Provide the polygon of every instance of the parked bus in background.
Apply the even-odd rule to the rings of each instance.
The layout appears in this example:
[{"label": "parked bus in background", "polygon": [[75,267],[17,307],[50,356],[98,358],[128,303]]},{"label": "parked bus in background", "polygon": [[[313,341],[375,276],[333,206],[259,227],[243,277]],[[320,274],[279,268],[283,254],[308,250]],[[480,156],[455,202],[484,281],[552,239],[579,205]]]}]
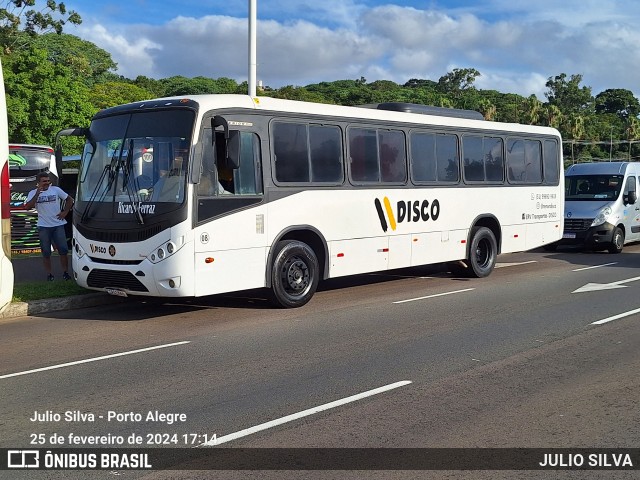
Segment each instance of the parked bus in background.
[{"label": "parked bus in background", "polygon": [[87,138],[81,162],[74,214],[74,274],[79,285],[117,295],[143,295],[169,297],[210,295],[267,286],[276,305],[296,308],[309,301],[321,279],[463,259],[471,276],[484,277],[491,274],[498,254],[534,249],[563,237],[563,187],[561,139],[556,129],[485,121],[479,113],[398,103],[350,107],[235,95],[204,95],[182,98],[153,100],[110,108],[96,114],[88,129],[66,129],[58,135],[83,135]]},{"label": "parked bus in background", "polygon": [[8,156],[8,133],[5,92],[1,64],[0,67],[0,237],[1,241],[0,250],[0,312],[11,302],[13,294],[14,277],[13,268],[11,261],[11,235],[10,212],[10,178]]},{"label": "parked bus in background", "polygon": [[49,172],[53,184],[60,186],[60,174],[61,170],[56,163],[53,147],[42,145],[9,144],[9,161],[11,188],[11,218],[12,238],[11,243],[13,254],[40,252],[37,224],[37,214],[35,209],[25,210],[23,205],[29,191],[36,187],[36,177],[38,173]]}]

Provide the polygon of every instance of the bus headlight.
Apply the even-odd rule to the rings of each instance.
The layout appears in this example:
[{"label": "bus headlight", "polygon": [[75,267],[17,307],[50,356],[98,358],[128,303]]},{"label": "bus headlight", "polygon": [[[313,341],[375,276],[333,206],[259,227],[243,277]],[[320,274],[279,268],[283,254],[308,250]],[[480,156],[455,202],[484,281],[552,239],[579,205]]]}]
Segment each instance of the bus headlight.
[{"label": "bus headlight", "polygon": [[609,207],[605,207],[596,217],[593,221],[591,225],[593,227],[598,226],[603,224],[607,221],[609,216],[612,212],[611,208]]},{"label": "bus headlight", "polygon": [[180,246],[184,244],[182,237],[177,240],[177,244],[173,241],[169,241],[162,245],[158,247],[146,257],[153,263],[157,263],[169,257],[178,251]]}]

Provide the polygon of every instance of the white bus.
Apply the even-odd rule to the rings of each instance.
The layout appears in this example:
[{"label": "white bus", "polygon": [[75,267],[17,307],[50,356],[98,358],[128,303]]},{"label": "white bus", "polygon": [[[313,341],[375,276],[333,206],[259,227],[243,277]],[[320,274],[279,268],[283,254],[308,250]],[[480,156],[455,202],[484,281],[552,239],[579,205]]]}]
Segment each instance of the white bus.
[{"label": "white bus", "polygon": [[59,135],[85,135],[87,139],[82,158],[74,214],[74,275],[81,286],[118,295],[201,296],[262,287],[269,288],[277,305],[296,308],[309,301],[321,279],[464,259],[472,276],[485,277],[492,271],[497,254],[527,250],[561,239],[563,230],[563,187],[561,138],[555,129],[484,121],[479,113],[397,103],[349,107],[237,95],[207,95],[153,100],[106,109],[95,115],[88,129],[64,129]]},{"label": "white bus", "polygon": [[8,156],[8,131],[6,105],[4,86],[1,65],[0,68],[0,236],[1,240],[0,251],[0,312],[11,302],[13,294],[14,277],[13,268],[11,261],[11,235],[10,212],[10,180]]}]

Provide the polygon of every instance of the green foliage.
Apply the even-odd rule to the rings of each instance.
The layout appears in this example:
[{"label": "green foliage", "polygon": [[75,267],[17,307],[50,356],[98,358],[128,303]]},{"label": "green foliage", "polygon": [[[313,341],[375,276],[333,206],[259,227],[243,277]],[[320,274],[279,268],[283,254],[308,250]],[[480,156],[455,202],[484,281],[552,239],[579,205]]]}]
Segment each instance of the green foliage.
[{"label": "green foliage", "polygon": [[463,91],[471,88],[475,88],[473,85],[477,77],[481,75],[480,72],[472,68],[459,69],[457,68],[441,77],[440,78],[437,85],[438,90],[446,94],[458,95]]},{"label": "green foliage", "polygon": [[89,92],[87,86],[74,75],[67,66],[52,63],[48,60],[46,51],[31,46],[26,50],[14,53],[10,56],[3,58],[5,87],[7,96],[7,101],[10,141],[24,143],[51,144],[59,130],[72,126],[86,126],[95,109],[89,101]]},{"label": "green foliage", "polygon": [[608,89],[595,96],[595,105],[596,113],[612,113],[617,115],[626,120],[631,117],[637,117],[640,113],[640,103],[630,90],[623,89]]},{"label": "green foliage", "polygon": [[[0,43],[6,53],[21,49],[29,45],[24,33],[29,37],[34,37],[38,34],[53,32],[61,34],[66,23],[78,25],[82,23],[81,17],[74,11],[67,11],[65,4],[51,0],[40,2],[36,0],[5,0],[0,12]],[[31,8],[36,6],[38,2],[40,5],[39,9]]]},{"label": "green foliage", "polygon": [[111,54],[101,49],[91,42],[85,41],[75,36],[66,34],[45,34],[34,38],[33,46],[47,51],[49,61],[55,64],[61,64],[69,67],[74,75],[90,86],[108,72],[117,70],[117,64],[111,59]]},{"label": "green foliage", "polygon": [[204,94],[212,94],[235,93],[237,88],[237,83],[230,79],[224,77],[216,80],[200,76],[192,78],[188,78],[181,76],[175,76],[159,81],[164,90],[163,96],[174,96]]},{"label": "green foliage", "polygon": [[107,82],[94,85],[89,94],[89,98],[93,106],[98,109],[102,109],[128,103],[149,99],[154,96],[151,92],[134,84],[126,82]]},{"label": "green foliage", "polygon": [[550,104],[558,106],[565,114],[578,113],[590,113],[593,107],[593,98],[591,94],[591,88],[586,86],[580,87],[582,79],[582,75],[574,74],[567,79],[567,74],[563,73],[554,77],[549,77],[545,87],[549,88],[545,94]]}]

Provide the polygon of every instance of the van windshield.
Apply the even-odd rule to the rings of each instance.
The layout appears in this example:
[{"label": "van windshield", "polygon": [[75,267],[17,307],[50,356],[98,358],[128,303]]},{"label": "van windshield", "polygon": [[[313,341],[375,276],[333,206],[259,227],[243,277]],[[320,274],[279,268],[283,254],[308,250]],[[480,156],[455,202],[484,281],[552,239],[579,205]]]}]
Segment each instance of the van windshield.
[{"label": "van windshield", "polygon": [[584,175],[582,176],[569,176],[565,177],[565,200],[583,200],[587,201],[598,200],[614,200],[618,198],[623,187],[623,175]]}]

